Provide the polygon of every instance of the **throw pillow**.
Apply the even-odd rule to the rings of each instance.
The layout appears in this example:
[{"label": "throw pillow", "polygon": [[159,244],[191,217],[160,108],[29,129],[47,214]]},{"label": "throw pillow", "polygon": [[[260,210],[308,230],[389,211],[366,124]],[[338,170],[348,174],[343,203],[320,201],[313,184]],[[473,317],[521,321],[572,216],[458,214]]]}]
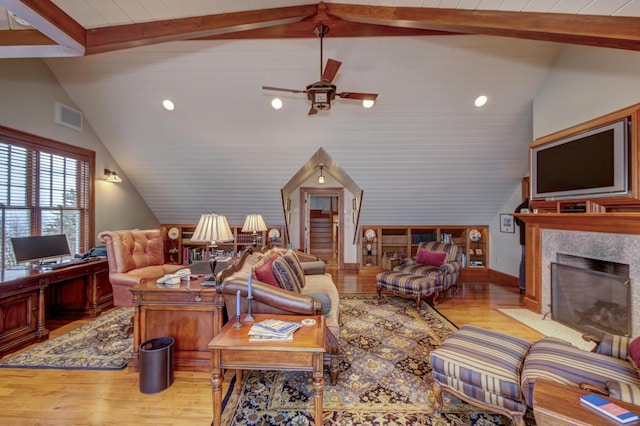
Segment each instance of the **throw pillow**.
[{"label": "throw pillow", "polygon": [[285,253],[283,257],[289,264],[291,268],[295,273],[300,284],[300,288],[304,288],[305,284],[305,277],[304,270],[296,254],[291,249]]},{"label": "throw pillow", "polygon": [[443,265],[447,254],[446,252],[437,252],[420,249],[417,253],[416,259],[416,263],[421,264],[439,267]]},{"label": "throw pillow", "polygon": [[628,352],[628,360],[636,367],[636,372],[640,375],[640,337],[636,337],[629,345],[627,350]]},{"label": "throw pillow", "polygon": [[275,277],[281,288],[298,293],[300,293],[301,289],[301,285],[298,279],[296,274],[288,263],[283,256],[277,258],[273,261],[272,268]]},{"label": "throw pillow", "polygon": [[273,272],[272,263],[280,256],[275,252],[271,257],[266,258],[264,262],[260,262],[254,267],[253,274],[257,280],[272,285],[276,287],[281,287],[277,280]]},{"label": "throw pillow", "polygon": [[613,381],[606,381],[606,387],[609,392],[609,396],[614,399],[616,399],[627,402],[637,405],[640,403],[640,390],[637,385],[629,383]]},{"label": "throw pillow", "polygon": [[320,302],[322,307],[321,308],[321,315],[327,315],[331,309],[331,305],[332,307],[330,296],[326,292],[322,291],[318,291],[314,292],[305,292],[304,294],[311,297],[315,300]]}]

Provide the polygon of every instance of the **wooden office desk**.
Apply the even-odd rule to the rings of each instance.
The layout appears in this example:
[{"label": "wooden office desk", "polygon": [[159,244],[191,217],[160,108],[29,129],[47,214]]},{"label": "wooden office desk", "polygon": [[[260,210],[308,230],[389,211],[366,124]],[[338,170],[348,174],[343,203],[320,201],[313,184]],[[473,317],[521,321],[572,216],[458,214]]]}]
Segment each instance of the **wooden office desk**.
[{"label": "wooden office desk", "polygon": [[0,271],[0,312],[2,316],[0,323],[0,357],[36,342],[48,339],[49,333],[45,323],[48,318],[72,318],[97,317],[106,309],[113,306],[113,297],[111,285],[109,281],[107,259],[77,264],[55,270],[27,269],[9,269]]}]

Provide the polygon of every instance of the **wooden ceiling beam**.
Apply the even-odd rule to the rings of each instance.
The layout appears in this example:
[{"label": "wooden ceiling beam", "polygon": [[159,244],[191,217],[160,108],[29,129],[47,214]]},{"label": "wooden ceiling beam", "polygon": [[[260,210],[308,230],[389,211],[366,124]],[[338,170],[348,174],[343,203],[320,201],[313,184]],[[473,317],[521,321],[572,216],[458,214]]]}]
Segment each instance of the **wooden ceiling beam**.
[{"label": "wooden ceiling beam", "polygon": [[[44,34],[40,47],[52,49],[52,54],[43,56],[93,54],[177,40],[202,39],[299,38],[314,37],[313,28],[320,23],[330,26],[328,37],[358,37],[460,34],[481,34],[631,50],[640,50],[640,18],[566,14],[449,9],[376,6],[367,6],[321,2],[317,4],[258,10],[97,28],[86,30],[50,0],[0,0],[0,4],[19,10],[24,18],[33,22],[34,27]],[[18,48],[23,44],[15,40],[26,39],[31,47],[38,39],[32,34],[16,35],[0,32],[0,55],[8,48]],[[56,47],[51,44],[51,40],[60,45]]]},{"label": "wooden ceiling beam", "polygon": [[308,17],[301,21],[284,25],[272,26],[258,29],[228,33],[206,37],[202,39],[260,39],[283,38],[317,38],[314,29],[319,23],[327,26],[331,29],[325,37],[364,37],[397,36],[435,35],[452,34],[448,32],[415,28],[401,28],[384,24],[371,24],[348,21],[335,16],[328,12],[329,6],[321,1],[317,6],[317,12],[312,16]]},{"label": "wooden ceiling beam", "polygon": [[48,45],[56,45],[58,44],[37,30],[0,30],[0,46],[25,46]]},{"label": "wooden ceiling beam", "polygon": [[332,3],[327,5],[327,13],[340,19],[353,22],[409,28],[456,32],[460,33],[493,35],[546,41],[633,50],[640,50],[640,18],[628,17],[546,13],[424,8],[373,6],[364,6]]},{"label": "wooden ceiling beam", "polygon": [[[50,0],[0,0],[0,5],[25,20],[36,30],[42,34],[42,44],[33,44],[38,38],[32,34],[18,35],[18,40],[28,38],[28,44],[9,44],[16,36],[3,31],[0,35],[3,39],[0,43],[0,56],[5,57],[28,57],[36,55],[45,56],[80,56],[84,54],[85,34],[85,29]],[[23,32],[32,30],[17,30],[14,32]]]},{"label": "wooden ceiling beam", "polygon": [[316,14],[318,5],[299,6],[203,16],[136,24],[123,25],[91,29],[87,31],[87,41],[86,48],[87,54],[100,53],[110,51],[163,42],[191,39],[273,26],[284,25],[300,21]]}]

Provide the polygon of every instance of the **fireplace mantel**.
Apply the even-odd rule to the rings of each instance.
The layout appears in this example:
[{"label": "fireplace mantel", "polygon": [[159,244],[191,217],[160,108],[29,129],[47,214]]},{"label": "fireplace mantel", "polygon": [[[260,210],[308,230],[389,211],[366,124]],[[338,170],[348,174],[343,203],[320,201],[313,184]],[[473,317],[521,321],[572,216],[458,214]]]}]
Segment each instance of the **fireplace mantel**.
[{"label": "fireplace mantel", "polygon": [[535,312],[541,313],[542,281],[542,229],[551,229],[590,232],[602,232],[622,234],[640,234],[640,213],[615,213],[557,213],[517,214],[513,215],[526,223],[526,290],[522,305]]},{"label": "fireplace mantel", "polygon": [[580,231],[591,232],[604,232],[628,234],[640,234],[640,213],[541,213],[539,214],[517,214],[513,215],[520,219],[528,225],[538,226],[542,228]]}]

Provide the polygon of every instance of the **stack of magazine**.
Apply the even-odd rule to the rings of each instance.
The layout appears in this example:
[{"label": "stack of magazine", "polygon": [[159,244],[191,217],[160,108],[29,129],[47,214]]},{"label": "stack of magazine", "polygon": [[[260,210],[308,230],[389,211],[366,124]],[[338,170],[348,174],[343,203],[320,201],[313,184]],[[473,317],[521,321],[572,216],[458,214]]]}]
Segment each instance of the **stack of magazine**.
[{"label": "stack of magazine", "polygon": [[293,341],[293,335],[296,330],[302,326],[302,324],[297,322],[273,319],[268,319],[253,324],[249,331],[249,341]]}]

